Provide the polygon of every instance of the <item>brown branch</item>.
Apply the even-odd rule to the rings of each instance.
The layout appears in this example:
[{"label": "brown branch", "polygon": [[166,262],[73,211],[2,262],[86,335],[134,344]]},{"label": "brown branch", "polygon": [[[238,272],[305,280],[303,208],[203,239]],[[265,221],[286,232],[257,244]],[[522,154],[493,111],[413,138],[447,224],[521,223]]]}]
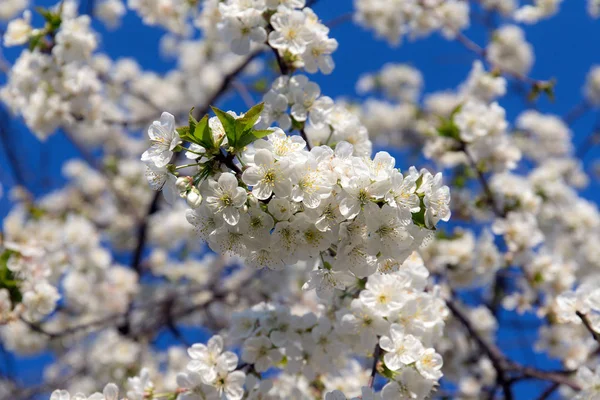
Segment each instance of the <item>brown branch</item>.
[{"label": "brown branch", "polygon": [[226,155],[222,154],[224,153],[220,153],[215,156],[215,159],[222,163],[235,172],[236,175],[241,178],[242,171],[241,170],[237,165],[235,165],[233,161],[235,156],[234,154],[229,153]]},{"label": "brown branch", "polygon": [[262,50],[256,50],[248,56],[249,57],[236,68],[227,74],[224,78],[221,85],[209,100],[205,104],[200,107],[197,107],[194,111],[194,117],[199,120],[201,117],[209,112],[210,108],[229,87],[237,75],[239,75],[250,63],[253,60],[262,53]]},{"label": "brown branch", "polygon": [[[480,59],[485,59],[487,53],[487,49],[483,48],[462,33],[461,32],[457,32],[455,37],[456,41],[460,43],[466,48],[477,55]],[[538,80],[514,71],[502,67],[498,65],[492,65],[498,70],[505,75],[510,76],[518,80],[531,85],[543,85],[549,83],[542,80]]]},{"label": "brown branch", "polygon": [[541,393],[537,400],[545,400],[549,398],[554,392],[555,390],[559,388],[560,384],[561,383],[556,382],[548,387],[548,388]]},{"label": "brown branch", "polygon": [[582,388],[567,375],[561,371],[557,372],[553,371],[545,371],[534,368],[522,366],[515,363],[514,370],[522,375],[510,381],[514,382],[526,379],[535,379],[544,381],[548,381],[561,384],[568,386],[574,390],[578,392]]},{"label": "brown branch", "polygon": [[600,342],[600,334],[594,330],[587,316],[579,311],[575,312],[579,318],[580,318],[584,325],[587,329],[592,335],[595,341],[596,340],[599,344]]},{"label": "brown branch", "polygon": [[[139,273],[141,272],[141,261],[147,238],[148,218],[158,210],[160,196],[160,192],[156,192],[146,213],[139,227],[137,234],[137,244],[134,251],[131,263],[131,267]],[[194,115],[196,119],[200,119],[204,114],[208,113],[211,105],[216,102],[221,95],[228,89],[233,79],[245,69],[251,61],[259,55],[262,51],[255,51],[243,62],[236,68],[225,76],[221,85],[211,98],[202,106],[195,109]]]},{"label": "brown branch", "polygon": [[348,12],[332,19],[324,23],[327,27],[332,28],[352,20],[353,18],[353,12]]},{"label": "brown branch", "polygon": [[451,299],[447,299],[446,304],[453,314],[465,328],[481,349],[489,358],[497,372],[502,371],[508,366],[508,362],[500,350],[493,344],[486,342],[476,330],[471,323],[468,318]]},{"label": "brown branch", "polygon": [[159,202],[160,198],[160,191],[154,194],[154,196],[149,206],[145,216],[142,220],[137,233],[137,245],[134,251],[130,266],[139,274],[142,272],[142,267],[141,262],[144,249],[147,238],[147,234],[149,219],[150,216],[155,213],[158,209]]},{"label": "brown branch", "polygon": [[310,151],[312,147],[309,140],[307,135],[303,127],[301,130],[300,128],[300,134],[302,138],[303,138],[306,143],[306,146],[309,151]]},{"label": "brown branch", "polygon": [[461,142],[461,149],[466,156],[471,168],[474,170],[481,185],[486,195],[488,203],[489,203],[494,213],[499,217],[505,217],[506,213],[500,207],[497,203],[492,191],[483,173],[477,164],[474,158],[468,149],[466,143]]},{"label": "brown branch", "polygon": [[[544,371],[534,368],[524,366],[508,359],[496,345],[485,341],[472,325],[468,318],[451,299],[447,299],[446,304],[456,318],[463,326],[478,346],[487,356],[490,360],[497,374],[498,383],[503,389],[505,395],[505,399],[512,399],[512,394],[511,385],[520,380],[533,378],[566,385],[577,391],[581,390],[580,386],[576,383],[568,376],[572,371]],[[510,379],[508,375],[512,373],[517,373],[518,377]]]},{"label": "brown branch", "polygon": [[9,118],[4,110],[0,110],[0,143],[3,148],[14,177],[16,184],[25,188],[25,176],[21,169],[21,163],[17,155],[15,147],[11,143],[7,127],[9,123]]},{"label": "brown branch", "polygon": [[379,343],[377,343],[374,349],[373,356],[373,363],[372,365],[370,377],[368,382],[368,386],[369,388],[373,388],[374,383],[376,375],[377,375],[377,367],[381,353],[381,349],[379,345]]},{"label": "brown branch", "polygon": [[255,101],[247,88],[243,83],[236,80],[233,80],[231,84],[232,86],[240,96],[244,102],[247,108],[251,108],[255,103]]},{"label": "brown branch", "polygon": [[562,118],[567,125],[571,125],[588,111],[590,110],[591,106],[588,102],[584,100],[580,103],[576,105],[567,112]]}]

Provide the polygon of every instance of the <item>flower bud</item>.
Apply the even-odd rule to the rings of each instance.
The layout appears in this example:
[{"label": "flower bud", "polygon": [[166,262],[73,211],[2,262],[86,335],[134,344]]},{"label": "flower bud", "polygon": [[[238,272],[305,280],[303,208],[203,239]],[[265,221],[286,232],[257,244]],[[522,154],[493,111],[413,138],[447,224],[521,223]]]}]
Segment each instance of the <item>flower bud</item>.
[{"label": "flower bud", "polygon": [[193,178],[194,177],[188,176],[183,176],[185,177],[181,177],[177,178],[176,183],[177,188],[182,192],[184,192],[190,190]]},{"label": "flower bud", "polygon": [[193,188],[187,193],[186,200],[187,204],[192,208],[196,208],[199,207],[202,201],[202,197],[200,193],[197,188]]}]

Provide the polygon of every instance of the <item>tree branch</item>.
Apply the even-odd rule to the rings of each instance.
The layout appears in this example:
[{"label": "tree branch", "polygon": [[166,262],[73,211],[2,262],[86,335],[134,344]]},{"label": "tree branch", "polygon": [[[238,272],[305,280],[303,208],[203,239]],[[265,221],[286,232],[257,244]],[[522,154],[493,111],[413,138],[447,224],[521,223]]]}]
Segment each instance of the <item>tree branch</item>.
[{"label": "tree branch", "polygon": [[482,171],[481,171],[472,155],[468,149],[466,142],[461,142],[461,150],[464,152],[471,167],[475,172],[480,183],[486,195],[488,203],[489,203],[494,213],[499,217],[504,217],[506,216],[505,212],[501,209],[497,203],[492,191]]},{"label": "tree branch", "polygon": [[[155,194],[145,215],[139,227],[137,234],[137,244],[134,251],[131,263],[131,267],[139,273],[141,272],[141,261],[147,238],[148,221],[149,217],[157,211],[160,197],[160,191]],[[210,99],[203,106],[199,107],[194,110],[194,118],[199,119],[209,111],[210,107],[228,88],[233,79],[245,69],[251,61],[259,55],[262,51],[255,51],[243,62],[236,68],[228,74],[225,77],[220,87]]]},{"label": "tree branch", "polygon": [[381,347],[380,349],[379,343],[377,343],[374,349],[373,356],[373,361],[370,378],[369,377],[368,386],[369,388],[373,388],[374,383],[376,375],[377,375],[377,366],[381,352]]},{"label": "tree branch", "polygon": [[[511,385],[519,380],[531,378],[543,380],[566,385],[577,391],[581,389],[579,385],[569,378],[568,374],[573,373],[570,371],[544,371],[529,367],[523,366],[506,358],[499,348],[495,345],[485,341],[472,325],[468,318],[451,299],[447,299],[446,304],[456,318],[465,328],[474,341],[478,344],[479,348],[488,356],[497,374],[498,384],[502,387],[505,394],[505,399],[512,399]],[[516,373],[520,375],[515,378],[509,379],[509,373]]]},{"label": "tree branch", "polygon": [[556,382],[551,385],[545,390],[541,394],[538,398],[537,400],[545,400],[549,398],[554,392],[555,390],[559,388],[560,384],[561,383]]},{"label": "tree branch", "polygon": [[594,330],[587,316],[579,311],[575,312],[579,318],[580,318],[584,325],[587,329],[592,335],[595,341],[596,340],[599,344],[600,342],[600,334]]}]

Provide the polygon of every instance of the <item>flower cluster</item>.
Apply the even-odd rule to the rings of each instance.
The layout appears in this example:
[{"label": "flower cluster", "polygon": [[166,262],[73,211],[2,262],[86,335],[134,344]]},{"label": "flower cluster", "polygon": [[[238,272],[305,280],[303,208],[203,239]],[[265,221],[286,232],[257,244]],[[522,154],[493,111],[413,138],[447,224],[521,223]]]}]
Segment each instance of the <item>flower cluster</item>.
[{"label": "flower cluster", "polygon": [[487,58],[490,63],[495,66],[510,73],[517,74],[527,74],[530,70],[534,61],[534,55],[532,46],[525,39],[523,30],[519,27],[515,25],[507,25],[500,28],[494,32],[493,39],[488,46],[486,53]]},{"label": "flower cluster", "polygon": [[219,9],[222,19],[218,25],[219,32],[230,45],[232,51],[237,54],[244,55],[249,53],[253,44],[259,45],[267,42],[287,64],[292,65],[296,68],[301,68],[310,73],[314,73],[319,70],[325,74],[330,74],[335,66],[331,54],[336,50],[338,45],[337,40],[328,37],[329,28],[322,24],[314,12],[309,8],[305,7],[305,0],[289,0],[281,1],[273,0],[249,2],[242,2],[238,0],[228,0],[219,4]]},{"label": "flower cluster", "polygon": [[[123,143],[131,140],[125,133],[147,125],[155,116],[159,109],[167,109],[175,115],[185,115],[189,109],[189,104],[206,102],[216,93],[228,74],[247,65],[249,70],[260,71],[260,65],[231,54],[219,36],[207,36],[196,40],[167,36],[162,40],[164,52],[178,59],[177,68],[165,75],[143,70],[134,59],[126,58],[114,61],[105,54],[98,52],[98,33],[91,29],[89,15],[77,16],[78,6],[77,1],[65,0],[48,9],[35,9],[46,21],[42,29],[31,25],[32,11],[27,10],[22,17],[11,21],[4,35],[5,46],[27,46],[9,72],[7,82],[0,90],[0,97],[13,113],[23,117],[28,127],[42,140],[61,127],[78,142],[89,147],[107,145],[113,151],[127,148],[137,154],[137,147]],[[110,27],[115,26],[125,11],[120,0],[94,1],[94,14]],[[162,6],[169,8],[169,2],[142,2],[163,18],[172,18],[174,14],[161,11]],[[180,3],[190,8],[189,1]]]},{"label": "flower cluster", "polygon": [[195,6],[193,2],[182,0],[166,0],[162,1],[148,0],[128,0],[128,7],[132,10],[136,11],[142,18],[143,22],[149,25],[158,25],[167,29],[171,32],[181,35],[186,34],[187,27],[186,21],[192,17]]},{"label": "flower cluster", "polygon": [[485,165],[485,169],[500,171],[508,169],[514,169],[521,157],[521,153],[508,133],[508,124],[506,120],[505,110],[494,100],[505,92],[505,80],[483,70],[480,63],[475,63],[468,78],[457,95],[441,97],[435,101],[425,101],[430,115],[425,132],[429,129],[430,137],[425,146],[425,153],[427,157],[435,159],[445,165],[468,164],[473,161],[479,165]]},{"label": "flower cluster", "polygon": [[[428,293],[428,272],[419,256],[415,253],[405,262],[386,274],[376,274],[368,278],[363,290],[359,289],[357,298],[351,301],[342,294],[335,301],[332,313],[321,307],[313,312],[307,312],[304,307],[291,308],[269,303],[259,303],[251,308],[234,314],[226,337],[235,343],[241,344],[241,365],[236,354],[225,350],[225,337],[218,335],[211,337],[206,344],[194,344],[187,351],[189,360],[178,356],[169,363],[169,369],[177,371],[174,385],[168,389],[180,400],[200,398],[238,400],[246,396],[263,396],[273,399],[287,399],[292,392],[312,398],[311,391],[324,391],[326,397],[349,395],[353,396],[368,393],[384,400],[397,399],[400,394],[416,399],[425,399],[437,385],[442,375],[440,371],[442,360],[432,346],[440,339],[448,312],[436,289]],[[378,342],[381,354],[373,354],[385,364],[385,374],[390,380],[379,393],[364,385],[368,372],[352,358],[352,354],[362,354],[367,345],[372,348]],[[138,376],[127,379],[127,398],[138,399],[149,397],[158,390],[158,382],[151,370],[143,368]],[[121,347],[130,349],[117,360],[104,359],[102,363],[126,363],[128,358],[139,356],[139,350],[133,343],[119,343]],[[117,345],[117,335],[105,334],[103,347],[94,353],[93,357],[100,356],[104,347]],[[279,374],[261,378],[262,372],[280,370]],[[110,384],[104,392],[105,399],[107,390],[116,393],[116,385]],[[66,391],[57,391],[52,396],[68,396]]]},{"label": "flower cluster", "polygon": [[[519,23],[532,24],[557,14],[561,0],[480,0],[475,5],[463,0],[354,0],[353,20],[393,44],[438,32],[477,56],[467,77],[452,89],[425,94],[427,73],[410,64],[386,63],[380,69],[360,75],[354,99],[329,98],[306,74],[332,73],[338,44],[329,28],[344,21],[349,14],[323,24],[311,8],[316,2],[304,0],[133,0],[59,1],[54,7],[25,10],[32,0],[0,0],[0,21],[8,20],[3,35],[4,47],[22,47],[0,88],[0,99],[42,140],[60,129],[83,159],[63,163],[64,186],[44,195],[44,175],[35,187],[13,167],[16,187],[1,182],[15,208],[4,218],[0,241],[0,339],[8,355],[42,355],[53,362],[43,366],[44,382],[38,387],[26,388],[6,374],[0,377],[0,397],[23,398],[51,387],[51,400],[259,400],[369,400],[450,398],[519,397],[518,382],[531,377],[549,384],[541,398],[557,388],[566,399],[599,396],[598,347],[600,340],[600,213],[596,204],[581,194],[589,179],[581,159],[598,141],[594,131],[576,148],[574,120],[600,105],[600,66],[590,68],[580,101],[562,117],[534,102],[541,97],[554,98],[554,79],[540,80],[529,76],[535,56]],[[162,74],[148,70],[131,57],[114,60],[103,52],[97,22],[116,29],[127,9],[162,34],[158,50],[172,68]],[[559,361],[564,369],[549,371],[512,358],[501,336],[526,313],[533,332],[527,347]],[[225,94],[253,105],[258,95],[264,101],[242,113],[209,107],[225,103]],[[489,42],[470,39],[470,23],[488,28]],[[502,96],[525,94],[527,107],[518,112]],[[600,1],[587,1],[589,15],[600,16]],[[8,162],[22,155],[7,143]],[[14,61],[9,50],[0,70]],[[408,167],[426,161],[428,170]],[[380,151],[382,145],[394,146],[393,152]],[[441,223],[453,216],[450,229]]]},{"label": "flower cluster", "polygon": [[380,90],[384,93],[387,98],[407,102],[413,102],[417,101],[421,93],[423,82],[422,74],[416,68],[403,64],[385,64],[377,74],[366,74],[362,76],[356,84],[358,93],[365,93]]},{"label": "flower cluster", "polygon": [[29,0],[5,0],[0,5],[0,20],[5,21],[12,19],[16,16],[24,9],[29,6]]},{"label": "flower cluster", "polygon": [[295,75],[291,77],[283,76],[274,81],[271,88],[264,96],[264,108],[257,126],[265,128],[276,122],[282,130],[301,127],[305,132],[312,146],[324,145],[332,147],[342,141],[351,143],[354,149],[353,154],[357,156],[371,156],[372,146],[367,130],[353,113],[343,103],[335,102],[328,96],[322,96],[318,84],[308,80],[305,75]]},{"label": "flower cluster", "polygon": [[[76,10],[73,3],[69,3],[60,10],[45,14],[48,22],[44,29],[35,29],[29,26],[30,13],[26,12],[23,18],[11,21],[4,37],[4,43],[8,46],[21,45],[29,42],[32,51],[23,51],[9,77],[8,84],[0,91],[0,96],[13,112],[22,114],[28,126],[41,138],[45,138],[61,125],[70,123],[87,116],[90,110],[96,109],[101,101],[100,84],[97,73],[89,64],[92,52],[96,49],[97,39],[90,29],[90,18],[86,16],[76,16]],[[52,37],[53,44],[46,42],[47,37]]]},{"label": "flower cluster", "polygon": [[588,73],[586,83],[584,89],[584,93],[586,97],[587,101],[596,106],[600,105],[600,66],[593,66]]},{"label": "flower cluster", "polygon": [[525,5],[515,11],[514,16],[516,21],[532,24],[555,15],[559,10],[559,5],[563,0],[537,0],[531,5]]},{"label": "flower cluster", "polygon": [[347,142],[338,142],[333,149],[325,144],[306,150],[306,141],[299,136],[288,136],[280,129],[255,131],[252,127],[258,119],[262,104],[239,116],[215,109],[217,116],[193,124],[196,137],[183,136],[196,144],[187,149],[188,153],[201,155],[194,164],[183,166],[195,170],[194,175],[175,177],[171,172],[181,168],[167,164],[174,151],[185,151],[171,115],[165,114],[148,129],[153,146],[141,157],[148,164],[149,180],[154,188],[164,188],[170,197],[179,193],[186,198],[191,208],[186,215],[198,234],[216,253],[241,256],[247,265],[278,270],[299,261],[330,260],[321,262],[307,286],[317,288],[320,295],[330,294],[333,288],[342,289],[351,277],[364,278],[378,271],[388,271],[392,264],[402,263],[423,241],[440,220],[449,220],[449,189],[441,183],[441,173],[434,176],[426,170],[418,171],[413,167],[405,174],[394,168],[395,159],[385,152],[377,153],[373,159],[355,156],[355,148]]},{"label": "flower cluster", "polygon": [[[0,268],[3,272],[0,307],[2,311],[0,317],[3,322],[13,321],[20,316],[30,322],[39,322],[54,311],[58,300],[62,297],[75,307],[102,315],[125,311],[130,298],[137,290],[137,279],[136,274],[123,267],[112,264],[111,254],[100,244],[100,236],[94,225],[80,215],[72,214],[62,215],[54,213],[51,207],[37,208],[25,202],[21,208],[17,208],[4,220],[4,240],[1,248]],[[8,332],[1,332],[9,337],[6,342],[8,346],[19,348],[22,337],[13,336]],[[92,285],[96,288],[94,296],[81,288]],[[61,296],[58,291],[59,281],[62,288]]]},{"label": "flower cluster", "polygon": [[440,31],[448,38],[454,38],[457,33],[469,26],[469,3],[459,0],[441,1],[411,1],[407,2],[379,0],[355,0],[355,19],[359,24],[374,30],[379,37],[383,37],[392,44],[397,45],[401,43],[404,35],[408,35],[412,38],[427,35],[435,31]]}]

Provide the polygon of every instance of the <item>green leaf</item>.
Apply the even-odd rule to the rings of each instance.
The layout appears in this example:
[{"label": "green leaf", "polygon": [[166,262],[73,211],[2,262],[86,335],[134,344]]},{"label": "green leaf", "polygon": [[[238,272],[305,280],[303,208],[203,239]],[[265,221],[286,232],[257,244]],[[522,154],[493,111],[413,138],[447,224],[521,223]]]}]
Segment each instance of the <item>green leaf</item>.
[{"label": "green leaf", "polygon": [[42,42],[44,35],[43,33],[38,33],[38,34],[31,36],[29,41],[29,45],[28,47],[30,51],[32,51],[39,46]]},{"label": "green leaf", "polygon": [[236,119],[231,115],[215,107],[211,107],[213,111],[223,126],[224,130],[228,139],[228,144],[236,149],[238,139],[236,131]]},{"label": "green leaf", "polygon": [[41,208],[35,206],[31,206],[28,210],[32,219],[38,220],[44,216],[45,215],[45,211]]},{"label": "green leaf", "polygon": [[439,232],[438,230],[435,236],[437,240],[450,240],[454,239],[454,236],[450,234],[443,230],[439,230]]},{"label": "green leaf", "polygon": [[451,119],[453,119],[455,115],[459,113],[462,109],[463,105],[462,103],[458,105],[452,110],[451,114]]},{"label": "green leaf", "polygon": [[422,183],[423,179],[423,175],[420,175],[417,179],[415,183],[416,183],[416,189],[417,191],[420,187]]},{"label": "green leaf", "polygon": [[425,219],[425,212],[426,208],[424,202],[424,195],[419,195],[420,203],[420,209],[417,213],[412,213],[412,219],[414,224],[422,228],[428,229],[431,230],[436,230],[436,228],[434,227],[430,228],[426,226]]},{"label": "green leaf", "polygon": [[271,130],[250,130],[242,135],[237,144],[237,148],[242,148],[253,142],[266,136],[274,132]]},{"label": "green leaf", "polygon": [[442,119],[442,123],[437,130],[439,135],[443,137],[447,137],[452,138],[456,140],[460,140],[460,131],[452,119]]},{"label": "green leaf", "polygon": [[176,130],[180,137],[182,138],[185,136],[189,136],[190,134],[190,130],[189,126],[185,126],[177,128],[176,129]]},{"label": "green leaf", "polygon": [[198,142],[198,143],[206,149],[211,149],[215,148],[215,144],[213,138],[212,132],[209,125],[208,120],[208,115],[205,115],[201,120],[197,122],[194,132],[193,136]]},{"label": "green leaf", "polygon": [[291,121],[292,119],[292,129],[295,130],[300,131],[305,128],[304,127],[305,123],[302,121],[298,121],[294,118],[292,116]]},{"label": "green leaf", "polygon": [[274,132],[273,130],[266,129],[264,130],[252,130],[252,134],[257,138],[255,139],[260,139],[265,137]]},{"label": "green leaf", "polygon": [[533,85],[532,86],[527,96],[528,101],[533,102],[538,98],[540,94],[540,90],[541,90],[538,84],[537,83]]},{"label": "green leaf", "polygon": [[47,23],[50,30],[55,31],[59,28],[62,22],[61,16],[59,12],[53,12],[47,9],[40,7],[36,7],[35,9],[44,19]]},{"label": "green leaf", "polygon": [[193,115],[194,108],[193,106],[190,110],[189,115],[189,131],[191,132],[195,132],[195,130],[197,122]]},{"label": "green leaf", "polygon": [[182,140],[194,143],[199,144],[193,135],[191,134],[190,129],[187,125],[183,127],[177,128],[176,130]]},{"label": "green leaf", "polygon": [[413,213],[412,214],[412,219],[414,224],[422,228],[427,228],[425,222],[425,210],[423,207],[419,212]]},{"label": "green leaf", "polygon": [[238,133],[239,137],[248,130],[252,129],[258,120],[264,108],[264,103],[262,102],[251,108],[246,112],[242,118],[236,120],[236,124],[238,129]]},{"label": "green leaf", "polygon": [[10,297],[11,301],[14,305],[20,303],[22,299],[22,294],[18,286],[19,282],[16,278],[11,270],[9,270],[7,265],[9,258],[16,253],[10,250],[5,250],[0,256],[0,287],[8,290]]},{"label": "green leaf", "polygon": [[533,102],[533,101],[537,100],[541,93],[544,93],[549,99],[552,103],[555,99],[554,88],[556,84],[556,80],[554,78],[547,81],[542,81],[534,82],[528,94],[528,100]]},{"label": "green leaf", "polygon": [[268,82],[266,78],[261,78],[257,80],[251,85],[251,89],[257,92],[261,93],[265,93],[268,89]]}]

